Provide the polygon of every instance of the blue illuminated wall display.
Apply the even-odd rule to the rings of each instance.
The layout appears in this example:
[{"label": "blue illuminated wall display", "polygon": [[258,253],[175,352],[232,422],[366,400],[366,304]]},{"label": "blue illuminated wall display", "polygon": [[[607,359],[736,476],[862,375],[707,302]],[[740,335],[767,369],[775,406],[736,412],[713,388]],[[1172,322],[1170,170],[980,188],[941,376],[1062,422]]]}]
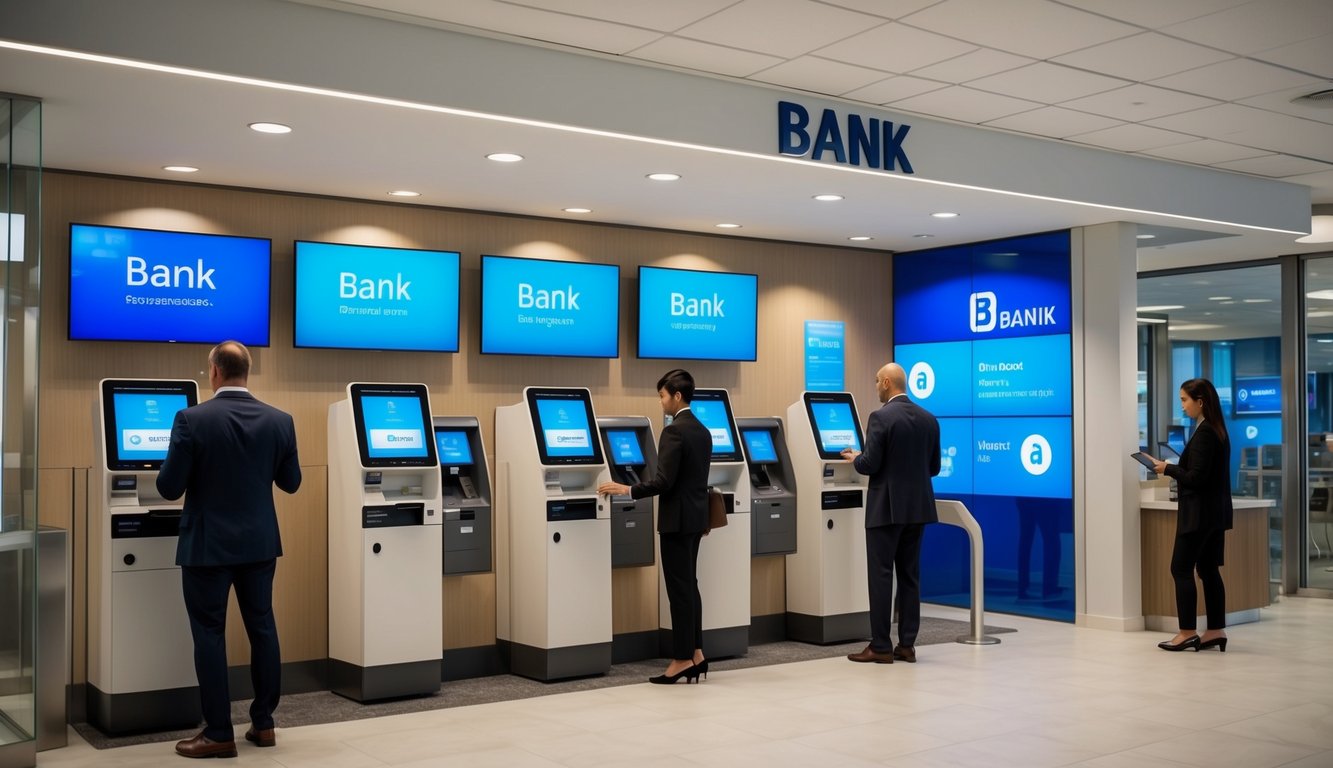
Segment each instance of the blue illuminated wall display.
[{"label": "blue illuminated wall display", "polygon": [[806,320],[803,340],[805,364],[805,390],[815,392],[823,391],[838,392],[845,390],[845,324],[841,321]]},{"label": "blue illuminated wall display", "polygon": [[269,345],[270,240],[261,239],[78,224],[70,225],[69,337],[73,340],[105,340],[216,343],[230,338],[251,346]]},{"label": "blue illuminated wall display", "polygon": [[613,358],[618,356],[619,334],[619,267],[614,265],[529,259],[483,255],[481,262],[481,352],[487,354],[509,354]]},{"label": "blue illuminated wall display", "polygon": [[639,272],[638,357],[657,358],[752,361],[756,360],[757,300],[757,279],[756,275],[698,271],[641,266]]},{"label": "blue illuminated wall display", "polygon": [[1274,415],[1281,413],[1281,380],[1279,376],[1238,377],[1234,377],[1232,399],[1234,416]]}]

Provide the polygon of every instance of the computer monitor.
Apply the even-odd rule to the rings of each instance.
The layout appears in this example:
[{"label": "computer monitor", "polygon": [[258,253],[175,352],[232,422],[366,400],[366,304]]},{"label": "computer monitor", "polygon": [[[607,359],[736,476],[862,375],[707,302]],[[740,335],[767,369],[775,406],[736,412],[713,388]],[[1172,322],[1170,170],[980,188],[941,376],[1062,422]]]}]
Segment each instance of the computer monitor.
[{"label": "computer monitor", "polygon": [[749,463],[753,465],[768,465],[777,464],[779,460],[776,451],[771,430],[767,429],[742,429],[742,437],[748,458]]},{"label": "computer monitor", "polygon": [[362,466],[372,468],[437,466],[438,462],[434,441],[430,439],[427,428],[431,421],[428,391],[424,384],[350,384],[349,391]]},{"label": "computer monitor", "polygon": [[594,438],[593,427],[595,420],[589,391],[585,389],[528,388],[525,392],[535,433],[535,438],[541,461],[544,465],[599,465],[605,463],[600,442]]},{"label": "computer monitor", "polygon": [[1185,432],[1185,427],[1182,425],[1173,424],[1167,426],[1167,438],[1166,442],[1178,453],[1183,452],[1187,442]]},{"label": "computer monitor", "polygon": [[817,451],[823,460],[841,460],[841,451],[847,447],[860,452],[863,444],[862,431],[858,421],[853,399],[850,393],[806,392],[803,397],[811,424],[814,429]]},{"label": "computer monitor", "polygon": [[739,462],[743,461],[742,451],[736,438],[737,431],[726,390],[716,389],[695,390],[690,406],[692,413],[711,432],[713,443],[711,461],[716,463]]},{"label": "computer monitor", "polygon": [[108,379],[101,382],[105,449],[107,469],[113,471],[159,470],[169,448],[171,431],[176,413],[198,403],[197,383],[190,381],[113,380]]},{"label": "computer monitor", "polygon": [[641,466],[646,463],[636,431],[627,429],[612,429],[606,431],[606,436],[609,447],[609,458],[612,463],[618,466]]},{"label": "computer monitor", "polygon": [[434,433],[438,458],[441,466],[451,466],[458,467],[471,466],[475,464],[468,435],[464,430],[442,427],[434,427]]}]

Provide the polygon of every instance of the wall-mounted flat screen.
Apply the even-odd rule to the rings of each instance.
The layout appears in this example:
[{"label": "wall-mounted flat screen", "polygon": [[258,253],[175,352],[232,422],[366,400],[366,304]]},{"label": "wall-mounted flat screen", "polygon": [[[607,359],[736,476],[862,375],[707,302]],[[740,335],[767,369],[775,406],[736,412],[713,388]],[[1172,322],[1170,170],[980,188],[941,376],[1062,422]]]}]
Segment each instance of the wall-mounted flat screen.
[{"label": "wall-mounted flat screen", "polygon": [[610,462],[620,466],[640,466],[646,464],[636,430],[629,430],[612,429],[605,432],[610,451]]},{"label": "wall-mounted flat screen", "polygon": [[435,446],[427,427],[432,422],[427,386],[420,384],[382,384],[354,383],[348,385],[362,466],[369,467],[434,466],[438,464]]},{"label": "wall-mounted flat screen", "polygon": [[657,358],[744,361],[756,361],[757,337],[757,275],[725,273],[641,266],[639,272],[638,354],[639,358]]},{"label": "wall-mounted flat screen", "polygon": [[472,466],[474,461],[468,433],[464,430],[441,427],[434,428],[436,446],[439,463],[443,466]]},{"label": "wall-mounted flat screen", "polygon": [[481,262],[481,351],[485,354],[501,354],[614,358],[619,356],[619,267],[615,265],[531,259],[483,255]]},{"label": "wall-mounted flat screen", "polygon": [[1232,397],[1234,416],[1277,415],[1281,414],[1281,376],[1266,376],[1244,377],[1238,376],[1234,378]]},{"label": "wall-mounted flat screen", "polygon": [[700,389],[695,391],[690,406],[692,413],[710,432],[713,442],[711,461],[715,463],[736,462],[743,461],[742,451],[736,437],[737,432],[730,405],[727,391],[720,389]]},{"label": "wall-mounted flat screen", "polygon": [[195,381],[107,380],[101,381],[101,400],[103,412],[104,440],[107,468],[112,471],[159,470],[167,454],[175,414],[198,403],[198,389]]},{"label": "wall-mounted flat screen", "polygon": [[70,224],[69,339],[80,340],[217,343],[231,338],[250,346],[269,346],[270,241],[265,239],[78,224]]},{"label": "wall-mounted flat screen", "polygon": [[829,460],[841,459],[841,451],[847,448],[858,451],[862,450],[863,438],[853,399],[850,393],[824,393],[806,392],[803,396],[810,422],[814,430],[817,450],[822,459]]},{"label": "wall-mounted flat screen", "polygon": [[595,420],[589,390],[580,388],[570,389],[527,388],[525,393],[534,427],[536,441],[542,463],[548,465],[598,465],[604,463],[600,441],[595,438],[593,427]]},{"label": "wall-mounted flat screen", "polygon": [[768,429],[742,429],[741,431],[748,459],[750,464],[759,465],[777,464],[779,460],[776,451],[773,441],[772,432]]},{"label": "wall-mounted flat screen", "polygon": [[296,241],[295,253],[294,347],[455,352],[459,350],[459,253],[451,252]]}]

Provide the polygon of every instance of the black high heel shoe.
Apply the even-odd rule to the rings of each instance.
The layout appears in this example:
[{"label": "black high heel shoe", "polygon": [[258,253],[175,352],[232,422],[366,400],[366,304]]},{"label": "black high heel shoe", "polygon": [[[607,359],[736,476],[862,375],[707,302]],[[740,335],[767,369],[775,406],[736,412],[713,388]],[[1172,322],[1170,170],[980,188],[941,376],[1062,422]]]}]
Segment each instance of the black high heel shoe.
[{"label": "black high heel shoe", "polygon": [[707,659],[694,665],[695,671],[705,679],[707,678],[708,668],[709,663]]},{"label": "black high heel shoe", "polygon": [[1227,637],[1218,637],[1209,640],[1200,642],[1197,648],[1197,651],[1205,650],[1214,647],[1218,647],[1219,651],[1225,653],[1228,639]]},{"label": "black high heel shoe", "polygon": [[1174,645],[1168,641],[1159,642],[1158,647],[1167,651],[1178,652],[1187,650],[1192,648],[1198,651],[1201,641],[1199,635],[1194,635]]},{"label": "black high heel shoe", "polygon": [[677,683],[683,676],[687,683],[697,683],[700,674],[699,669],[696,665],[692,665],[684,669],[674,675],[663,674],[649,678],[649,682],[653,684],[668,685]]}]

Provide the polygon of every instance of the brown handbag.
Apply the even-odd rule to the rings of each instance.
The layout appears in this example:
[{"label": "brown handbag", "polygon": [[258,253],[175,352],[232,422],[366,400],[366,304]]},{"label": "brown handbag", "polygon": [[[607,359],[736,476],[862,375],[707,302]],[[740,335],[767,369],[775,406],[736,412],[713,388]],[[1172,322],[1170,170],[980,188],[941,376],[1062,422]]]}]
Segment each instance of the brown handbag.
[{"label": "brown handbag", "polygon": [[728,522],[728,518],[724,495],[719,491],[710,487],[708,490],[708,505],[709,519],[708,532],[726,526]]}]

